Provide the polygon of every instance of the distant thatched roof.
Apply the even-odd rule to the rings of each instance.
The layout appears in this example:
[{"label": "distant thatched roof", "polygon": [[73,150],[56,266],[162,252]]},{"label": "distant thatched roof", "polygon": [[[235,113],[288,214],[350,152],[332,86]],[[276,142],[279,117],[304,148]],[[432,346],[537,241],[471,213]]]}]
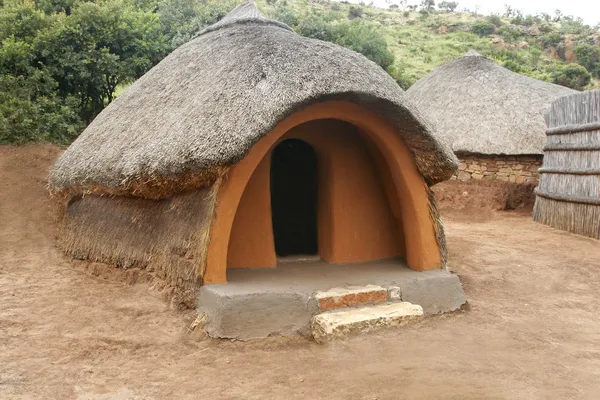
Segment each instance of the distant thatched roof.
[{"label": "distant thatched roof", "polygon": [[455,152],[470,152],[486,154],[543,154],[542,149],[546,141],[544,115],[553,101],[560,96],[576,92],[568,88],[530,78],[510,71],[500,66],[493,61],[472,50],[464,56],[439,67],[413,85],[406,94],[429,119],[436,124],[440,136],[446,140]]},{"label": "distant thatched roof", "polygon": [[[252,146],[284,118],[300,108],[329,99],[351,101],[385,117],[394,124],[416,156],[418,167],[428,182],[432,183],[448,178],[456,167],[456,159],[449,149],[436,141],[431,127],[416,110],[393,79],[378,66],[361,55],[330,43],[300,37],[284,24],[263,18],[251,1],[246,0],[224,19],[200,33],[196,38],[177,49],[132,85],[94,120],[57,162],[50,176],[50,188],[57,191],[68,189],[72,192],[128,193],[144,196],[143,185],[159,186],[185,176],[193,176],[199,186],[212,177],[211,173],[235,163],[244,157]],[[181,186],[174,185],[168,192],[180,190]]]}]

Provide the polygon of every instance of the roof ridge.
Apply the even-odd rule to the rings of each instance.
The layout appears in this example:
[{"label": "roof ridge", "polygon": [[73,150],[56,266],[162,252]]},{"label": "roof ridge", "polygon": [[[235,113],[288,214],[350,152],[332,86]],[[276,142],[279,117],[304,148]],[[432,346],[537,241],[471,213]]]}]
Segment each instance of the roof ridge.
[{"label": "roof ridge", "polygon": [[221,21],[225,22],[236,19],[245,18],[265,18],[256,5],[253,0],[245,0],[237,6],[228,13]]},{"label": "roof ridge", "polygon": [[470,49],[465,55],[465,57],[478,56],[483,57],[482,55],[475,50],[474,49]]},{"label": "roof ridge", "polygon": [[276,26],[293,32],[293,29],[284,23],[265,17],[260,11],[253,0],[245,0],[233,9],[224,17],[219,21],[214,24],[207,27],[196,35],[194,36],[200,36],[204,34],[238,24],[248,24],[250,23]]}]

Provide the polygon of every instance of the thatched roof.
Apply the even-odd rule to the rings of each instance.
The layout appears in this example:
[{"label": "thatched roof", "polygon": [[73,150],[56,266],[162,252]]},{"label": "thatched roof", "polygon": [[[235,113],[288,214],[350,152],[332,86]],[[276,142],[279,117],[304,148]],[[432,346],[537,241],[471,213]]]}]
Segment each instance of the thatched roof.
[{"label": "thatched roof", "polygon": [[[54,191],[114,193],[161,197],[190,186],[170,185],[174,180],[192,176],[195,185],[202,185],[214,177],[214,172],[236,163],[246,155],[250,148],[284,118],[300,108],[329,99],[351,101],[384,116],[394,124],[416,156],[418,167],[429,184],[447,179],[456,167],[456,160],[451,151],[436,140],[431,127],[405,96],[394,80],[378,66],[360,54],[330,43],[301,37],[281,23],[263,18],[252,1],[246,0],[225,18],[173,52],[132,85],[100,114],[59,159],[51,173],[49,187]],[[148,185],[165,189],[157,196],[143,189]]]},{"label": "thatched roof", "polygon": [[493,61],[472,50],[464,56],[439,67],[413,85],[406,93],[419,109],[436,125],[440,135],[449,143],[455,152],[469,152],[485,154],[543,154],[543,148],[546,141],[544,115],[553,100],[563,95],[576,92],[572,89],[541,81],[517,74],[502,67]]}]

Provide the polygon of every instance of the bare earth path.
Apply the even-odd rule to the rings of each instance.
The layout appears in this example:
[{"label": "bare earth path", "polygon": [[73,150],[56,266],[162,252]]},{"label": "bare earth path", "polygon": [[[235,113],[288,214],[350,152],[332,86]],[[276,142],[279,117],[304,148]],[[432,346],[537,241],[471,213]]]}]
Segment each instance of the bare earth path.
[{"label": "bare earth path", "polygon": [[0,146],[0,399],[461,399],[600,399],[600,242],[564,233],[533,223],[527,215],[499,214],[484,216],[445,215],[452,267],[462,277],[472,310],[428,319],[418,325],[321,346],[304,339],[272,339],[245,343],[195,339],[185,334],[190,314],[173,311],[145,283],[132,286],[92,277],[73,265],[53,247],[54,225],[44,187],[46,172],[60,150],[48,145],[18,147]]}]

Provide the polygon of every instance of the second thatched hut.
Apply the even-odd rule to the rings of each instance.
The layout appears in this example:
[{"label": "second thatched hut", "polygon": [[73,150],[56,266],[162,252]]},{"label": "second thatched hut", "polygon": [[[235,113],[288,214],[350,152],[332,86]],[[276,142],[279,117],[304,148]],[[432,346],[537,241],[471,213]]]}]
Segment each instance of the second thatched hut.
[{"label": "second thatched hut", "polygon": [[447,141],[461,162],[456,178],[462,181],[492,179],[509,182],[538,184],[538,168],[542,165],[543,149],[546,140],[544,114],[556,98],[576,92],[571,89],[520,75],[502,67],[492,60],[471,50],[464,56],[441,66],[417,82],[407,91],[407,95],[439,129],[441,139]]}]

